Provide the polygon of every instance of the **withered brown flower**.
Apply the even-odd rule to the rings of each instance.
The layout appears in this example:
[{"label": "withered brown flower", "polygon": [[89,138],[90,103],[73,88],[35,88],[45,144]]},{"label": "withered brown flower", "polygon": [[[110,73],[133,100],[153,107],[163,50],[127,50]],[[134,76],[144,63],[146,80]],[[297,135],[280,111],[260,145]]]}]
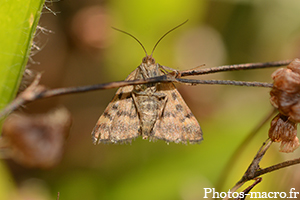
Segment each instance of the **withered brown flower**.
[{"label": "withered brown flower", "polygon": [[273,81],[274,79],[273,87],[270,93],[271,97],[270,99],[271,103],[274,107],[278,109],[279,113],[272,121],[271,126],[269,130],[269,136],[273,142],[281,142],[280,149],[281,152],[292,152],[299,147],[299,141],[297,137],[297,125],[300,121],[300,59],[294,59],[287,67],[287,69],[282,68],[275,71],[272,75]]},{"label": "withered brown flower", "polygon": [[295,58],[287,67],[287,69],[282,68],[275,71],[272,75],[273,81],[274,79],[273,87],[270,93],[271,97],[270,100],[273,106],[277,108],[280,113],[291,118],[289,119],[298,123],[300,122],[300,60]]},{"label": "withered brown flower", "polygon": [[71,121],[70,113],[65,109],[61,108],[50,113],[31,116],[23,114],[13,114],[7,118],[3,125],[1,141],[2,148],[5,147],[9,157],[21,164],[30,167],[48,168],[52,167],[58,163],[62,157],[64,144],[69,132]]},{"label": "withered brown flower", "polygon": [[297,125],[296,123],[289,120],[288,117],[283,115],[279,113],[279,114],[274,117],[271,123],[271,126],[269,130],[269,138],[274,142],[281,142],[280,149],[281,152],[283,152],[287,153],[292,152],[300,146],[299,141],[297,137]]}]

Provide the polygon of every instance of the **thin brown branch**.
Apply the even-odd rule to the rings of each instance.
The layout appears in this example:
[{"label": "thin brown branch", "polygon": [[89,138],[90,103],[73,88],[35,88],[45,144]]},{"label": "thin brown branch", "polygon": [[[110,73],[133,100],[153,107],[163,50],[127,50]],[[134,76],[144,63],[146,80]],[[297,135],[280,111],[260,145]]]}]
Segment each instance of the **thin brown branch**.
[{"label": "thin brown branch", "polygon": [[221,190],[223,186],[224,182],[224,180],[227,180],[227,178],[230,173],[230,171],[234,165],[237,160],[237,159],[245,149],[250,142],[262,127],[269,121],[276,111],[275,109],[272,109],[272,111],[268,113],[260,123],[254,128],[240,144],[234,152],[230,158],[226,165],[223,169],[219,179],[217,183],[218,183],[216,187],[217,189]]},{"label": "thin brown branch", "polygon": [[5,107],[0,113],[0,119],[20,107],[20,106],[33,101],[44,98],[52,97],[60,95],[71,94],[76,93],[80,93],[97,90],[109,89],[127,86],[129,85],[133,85],[149,83],[164,82],[177,82],[172,76],[168,74],[161,76],[156,77],[143,80],[120,81],[101,84],[84,86],[76,87],[63,88],[53,89],[46,89],[43,85],[38,85],[41,75],[39,74],[30,86],[17,96],[18,97]]},{"label": "thin brown branch", "polygon": [[[248,177],[248,174],[247,176],[248,170],[247,171],[239,182],[237,182],[235,186],[230,190],[232,193],[236,191],[239,188],[245,183],[250,180],[255,179],[256,179],[262,175],[287,167],[298,164],[300,164],[300,158],[296,158],[298,159],[295,159],[283,162],[266,168],[262,169],[257,168],[255,172],[254,173],[250,172]],[[228,197],[227,197],[222,200],[227,200],[230,198]],[[254,160],[254,163],[256,166],[257,162],[256,164]],[[248,169],[250,168],[252,164],[251,164],[249,168]],[[265,148],[264,152],[266,150]]]},{"label": "thin brown branch", "polygon": [[114,82],[107,83],[101,84],[91,85],[75,87],[63,88],[54,89],[46,91],[40,94],[39,98],[46,98],[61,95],[77,93],[81,93],[86,92],[98,90],[110,89],[122,87],[132,85],[144,84],[148,83],[167,82],[177,82],[176,80],[167,74],[168,75],[158,76],[156,77],[143,80],[118,81]]},{"label": "thin brown branch", "polygon": [[37,84],[40,78],[39,74],[38,80],[34,82],[25,90],[13,101],[0,112],[0,118],[2,118],[9,113],[15,110],[19,107],[29,102],[44,98],[52,97],[60,95],[79,93],[87,92],[97,90],[109,89],[127,86],[130,85],[134,85],[150,83],[165,82],[174,82],[181,83],[189,85],[208,84],[234,85],[239,86],[265,87],[272,87],[272,84],[268,83],[256,82],[232,81],[228,80],[203,80],[181,79],[175,79],[173,72],[165,75],[155,77],[144,80],[140,80],[120,81],[101,84],[92,85],[75,87],[64,88],[52,89],[47,89],[43,86]]},{"label": "thin brown branch", "polygon": [[[262,175],[287,167],[298,164],[300,163],[300,158],[295,159],[283,162],[263,169],[260,168],[259,163],[272,143],[272,142],[269,138],[261,147],[254,158],[252,162],[249,166],[247,170],[244,174],[243,176],[230,191],[233,192],[237,191],[238,187],[239,188],[245,183],[250,180],[255,179]],[[228,195],[227,197],[222,200],[227,200],[229,199]]]},{"label": "thin brown branch", "polygon": [[[256,178],[255,173],[260,169],[259,164],[259,163],[272,143],[273,142],[268,139],[263,143],[253,160],[246,171],[242,177],[230,191],[233,192],[237,191],[243,184],[249,180]],[[223,200],[228,200],[230,196],[226,196]]]},{"label": "thin brown branch", "polygon": [[292,60],[283,60],[285,61],[280,61],[261,63],[250,63],[242,64],[228,65],[220,66],[212,68],[198,69],[198,67],[193,70],[189,70],[181,71],[181,76],[190,76],[207,74],[219,72],[230,71],[242,70],[257,69],[275,67],[284,66],[289,64]]},{"label": "thin brown branch", "polygon": [[295,159],[283,162],[266,168],[262,169],[259,170],[255,172],[254,176],[257,177],[267,173],[281,169],[287,167],[298,164],[300,163],[300,158],[296,158],[298,159]]},{"label": "thin brown branch", "polygon": [[262,178],[258,177],[260,178],[256,178],[255,182],[248,187],[244,190],[243,189],[243,193],[242,191],[243,195],[242,196],[235,199],[236,200],[244,200],[247,196],[245,194],[248,194],[256,185],[262,181]]},{"label": "thin brown branch", "polygon": [[267,139],[263,144],[257,153],[252,162],[245,173],[242,179],[243,180],[250,180],[256,177],[255,174],[259,169],[260,169],[259,164],[261,160],[265,154],[267,150],[268,150],[272,143],[273,142],[269,139]]},{"label": "thin brown branch", "polygon": [[182,83],[188,85],[208,84],[211,85],[229,85],[240,86],[257,87],[265,87],[272,88],[274,84],[262,82],[252,82],[242,81],[224,80],[203,80],[185,79],[176,79],[178,83]]},{"label": "thin brown branch", "polygon": [[2,118],[9,113],[13,111],[22,105],[23,105],[28,102],[33,101],[37,98],[38,95],[46,90],[45,86],[39,85],[40,77],[41,79],[41,74],[38,74],[34,80],[29,87],[26,88],[23,92],[18,95],[18,97],[5,107],[0,113],[0,119]]},{"label": "thin brown branch", "polygon": [[[189,85],[208,84],[234,85],[239,86],[266,87],[272,87],[273,85],[269,83],[253,82],[236,81],[226,80],[202,80],[180,79],[175,79],[173,72],[165,75],[147,79],[145,80],[141,80],[121,81],[102,84],[92,85],[77,87],[61,88],[50,90],[46,90],[44,86],[37,85],[40,79],[40,75],[38,75],[38,80],[34,83],[17,97],[14,101],[4,108],[0,113],[0,118],[3,118],[4,116],[18,108],[20,106],[34,100],[66,94],[79,93],[97,90],[109,89],[131,85],[161,82],[176,82],[185,84]],[[286,61],[281,61],[262,63],[249,63],[245,64],[229,65],[221,66],[213,68],[199,69],[200,67],[190,70],[183,71],[179,72],[181,76],[189,76],[200,75],[219,72],[226,71],[253,69],[273,67],[281,66],[289,64],[292,60],[284,60]]]}]

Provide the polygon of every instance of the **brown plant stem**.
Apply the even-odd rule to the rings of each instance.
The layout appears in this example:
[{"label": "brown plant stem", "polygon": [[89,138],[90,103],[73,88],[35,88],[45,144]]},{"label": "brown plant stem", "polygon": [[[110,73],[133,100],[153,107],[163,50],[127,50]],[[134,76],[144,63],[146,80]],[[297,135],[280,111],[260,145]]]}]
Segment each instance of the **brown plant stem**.
[{"label": "brown plant stem", "polygon": [[[252,184],[244,190],[243,189],[243,194],[248,194],[256,185],[262,181],[262,178],[258,177],[260,178],[256,178],[254,183]],[[243,200],[247,197],[244,195],[243,196],[245,197],[239,197],[234,200]]]},{"label": "brown plant stem", "polygon": [[195,68],[196,69],[181,71],[181,76],[201,75],[206,74],[214,73],[218,72],[231,71],[242,70],[257,69],[275,67],[288,65],[292,60],[285,60],[283,61],[279,61],[260,63],[250,63],[242,64],[228,65],[220,66],[212,68],[199,69],[199,67]]},{"label": "brown plant stem", "polygon": [[224,180],[226,180],[230,173],[230,171],[234,165],[237,160],[237,159],[245,149],[249,143],[263,126],[264,125],[268,122],[275,113],[277,111],[274,109],[272,109],[272,111],[268,113],[260,123],[254,128],[240,144],[231,156],[226,165],[223,169],[220,176],[218,181],[217,182],[216,188],[219,190],[221,190],[223,186],[224,182]]},{"label": "brown plant stem", "polygon": [[[259,164],[259,163],[272,143],[273,142],[269,139],[267,139],[262,145],[254,158],[246,171],[243,176],[235,185],[230,191],[233,192],[237,191],[243,184],[249,180],[256,178],[255,173],[257,171],[260,169]],[[229,198],[228,196],[223,199],[224,200],[228,200]]]},{"label": "brown plant stem", "polygon": [[[121,81],[92,85],[75,87],[52,89],[47,89],[43,86],[37,85],[40,78],[40,74],[35,82],[32,84],[23,92],[12,102],[3,109],[0,113],[0,118],[2,118],[22,105],[27,103],[38,99],[51,97],[61,95],[76,93],[81,93],[90,91],[108,89],[133,85],[149,83],[166,82],[175,82],[184,84],[189,85],[208,84],[231,85],[240,86],[263,87],[268,87],[270,88],[274,85],[270,83],[256,82],[235,81],[229,80],[196,80],[175,78],[174,73],[170,73],[165,75],[147,79],[145,80],[141,80]],[[280,61],[263,63],[252,63],[233,65],[228,65],[211,68],[207,68],[198,70],[199,67],[191,70],[179,71],[180,76],[189,76],[200,75],[219,72],[226,71],[253,69],[272,67],[276,67],[285,65],[289,64],[292,60],[288,60],[284,61]]]},{"label": "brown plant stem", "polygon": [[[300,158],[298,158],[280,163],[266,168],[262,169],[259,167],[259,163],[270,146],[271,146],[272,142],[270,139],[267,139],[260,148],[253,160],[246,171],[242,177],[230,191],[234,192],[238,189],[245,183],[250,180],[255,179],[262,175],[287,167],[298,164],[300,163]],[[223,199],[224,200],[229,200],[228,196]]]},{"label": "brown plant stem", "polygon": [[258,170],[260,171],[255,172],[254,176],[257,177],[267,173],[271,172],[287,167],[298,164],[300,163],[300,158],[296,158],[296,159],[291,160],[280,163],[263,169]]},{"label": "brown plant stem", "polygon": [[68,94],[79,93],[87,92],[97,90],[109,89],[127,86],[130,85],[135,85],[148,83],[167,82],[175,82],[189,85],[208,84],[232,85],[239,86],[265,87],[272,87],[272,84],[268,83],[256,82],[232,81],[228,80],[202,80],[180,79],[176,79],[170,76],[170,73],[165,75],[156,77],[143,80],[120,81],[101,84],[83,86],[75,87],[64,88],[52,89],[47,89],[43,86],[37,85],[30,86],[26,89],[13,101],[4,108],[0,113],[0,119],[11,112],[15,110],[22,105],[35,100],[45,98]]}]

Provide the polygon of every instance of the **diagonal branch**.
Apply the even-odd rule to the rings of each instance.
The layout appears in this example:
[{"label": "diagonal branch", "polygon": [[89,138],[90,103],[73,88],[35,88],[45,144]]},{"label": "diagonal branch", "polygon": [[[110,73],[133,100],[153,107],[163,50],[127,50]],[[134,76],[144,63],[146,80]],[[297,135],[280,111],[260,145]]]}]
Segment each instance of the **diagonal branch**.
[{"label": "diagonal branch", "polygon": [[[263,143],[253,160],[249,166],[247,170],[242,177],[230,191],[234,192],[239,188],[245,183],[250,180],[255,179],[264,174],[268,173],[287,167],[298,164],[300,164],[300,158],[298,158],[280,163],[266,168],[261,169],[259,165],[259,163],[272,143],[271,139],[267,139],[267,141]],[[223,199],[224,200],[228,200],[229,198],[228,196]]]},{"label": "diagonal branch", "polygon": [[[262,87],[266,87],[270,88],[274,85],[270,83],[256,82],[235,81],[229,80],[199,80],[185,79],[175,78],[176,76],[172,73],[164,75],[155,77],[144,80],[140,80],[120,81],[101,84],[74,87],[53,89],[46,89],[44,86],[38,85],[41,75],[38,75],[35,81],[23,92],[12,102],[7,106],[0,112],[0,119],[9,113],[15,110],[22,105],[35,100],[45,98],[61,95],[77,93],[81,93],[90,91],[108,89],[140,84],[150,83],[167,82],[175,82],[184,84],[188,85],[209,84],[230,85],[241,86]],[[289,64],[291,61],[287,59],[286,61],[282,61],[263,63],[253,63],[234,65],[228,65],[205,69],[197,70],[198,68],[193,69],[179,72],[181,76],[189,76],[200,75],[224,71],[240,70],[245,69],[255,69],[260,68],[275,67]]]},{"label": "diagonal branch", "polygon": [[247,193],[248,195],[249,193],[256,185],[262,181],[262,178],[258,177],[260,178],[256,178],[255,182],[248,187],[242,192],[244,194],[242,195],[241,196],[236,198],[235,200],[243,200],[247,197]]},{"label": "diagonal branch", "polygon": [[184,84],[188,85],[209,84],[230,85],[241,86],[264,87],[272,87],[272,84],[269,83],[257,82],[233,81],[229,80],[200,80],[184,79],[180,79],[170,78],[169,74],[164,75],[142,80],[119,81],[101,84],[83,86],[75,87],[62,88],[52,89],[47,89],[43,86],[39,85],[31,85],[24,91],[13,101],[4,108],[0,113],[0,119],[11,112],[15,110],[22,105],[39,99],[52,97],[62,95],[70,94],[87,92],[91,91],[109,89],[127,86],[132,85],[144,84],[148,83],[169,82],[175,82]]},{"label": "diagonal branch", "polygon": [[168,74],[144,80],[140,80],[120,81],[101,84],[83,86],[75,87],[62,88],[52,89],[46,89],[46,87],[38,84],[42,74],[38,74],[32,84],[21,93],[9,104],[0,112],[0,119],[2,118],[22,105],[39,99],[51,97],[68,94],[88,92],[89,91],[108,89],[116,88],[131,85],[143,84],[147,83],[166,82],[177,82],[174,78]]},{"label": "diagonal branch", "polygon": [[280,163],[263,169],[259,169],[261,170],[255,172],[254,177],[257,177],[267,173],[281,169],[287,167],[298,164],[300,163],[300,158],[296,158],[296,159],[291,160]]},{"label": "diagonal branch", "polygon": [[272,111],[268,113],[260,123],[253,129],[241,143],[234,152],[231,156],[229,160],[226,165],[222,171],[216,186],[216,188],[222,189],[224,181],[225,180],[227,180],[227,176],[228,177],[231,170],[237,160],[237,158],[241,156],[241,154],[245,149],[249,143],[263,126],[264,125],[268,122],[275,113],[277,111],[274,109],[272,109]]},{"label": "diagonal branch", "polygon": [[193,70],[194,69],[190,70],[181,71],[181,76],[187,76],[200,75],[214,73],[218,72],[231,71],[242,70],[257,69],[275,67],[288,65],[292,60],[283,60],[285,61],[280,61],[261,63],[249,63],[243,64],[227,65],[210,68],[201,69],[197,70],[198,68],[198,67]]},{"label": "diagonal branch", "polygon": [[196,85],[201,84],[218,85],[229,85],[240,86],[257,87],[265,87],[272,88],[273,86],[273,84],[272,83],[258,82],[253,81],[253,82],[242,81],[226,80],[203,80],[185,79],[176,79],[176,82],[181,83],[188,85]]}]

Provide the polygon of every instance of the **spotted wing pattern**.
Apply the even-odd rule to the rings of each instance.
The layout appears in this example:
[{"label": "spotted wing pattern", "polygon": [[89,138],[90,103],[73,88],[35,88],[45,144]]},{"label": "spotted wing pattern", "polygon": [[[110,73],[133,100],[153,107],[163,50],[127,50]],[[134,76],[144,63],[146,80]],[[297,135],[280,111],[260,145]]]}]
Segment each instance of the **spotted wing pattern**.
[{"label": "spotted wing pattern", "polygon": [[[100,117],[97,123],[92,132],[92,135],[94,144],[103,143],[107,143],[130,142],[134,138],[139,137],[140,121],[138,115],[132,96],[132,92],[134,87],[130,85],[118,89],[113,99],[109,104],[102,115]],[[125,80],[134,80],[138,69],[135,69]]]},{"label": "spotted wing pattern", "polygon": [[158,87],[158,91],[165,93],[167,98],[164,109],[162,111],[161,116],[157,120],[156,124],[154,126],[151,134],[153,139],[160,139],[164,140],[168,142],[183,143],[196,143],[200,142],[203,138],[202,137],[202,131],[200,126],[198,122],[176,88],[173,83],[161,83]]}]

